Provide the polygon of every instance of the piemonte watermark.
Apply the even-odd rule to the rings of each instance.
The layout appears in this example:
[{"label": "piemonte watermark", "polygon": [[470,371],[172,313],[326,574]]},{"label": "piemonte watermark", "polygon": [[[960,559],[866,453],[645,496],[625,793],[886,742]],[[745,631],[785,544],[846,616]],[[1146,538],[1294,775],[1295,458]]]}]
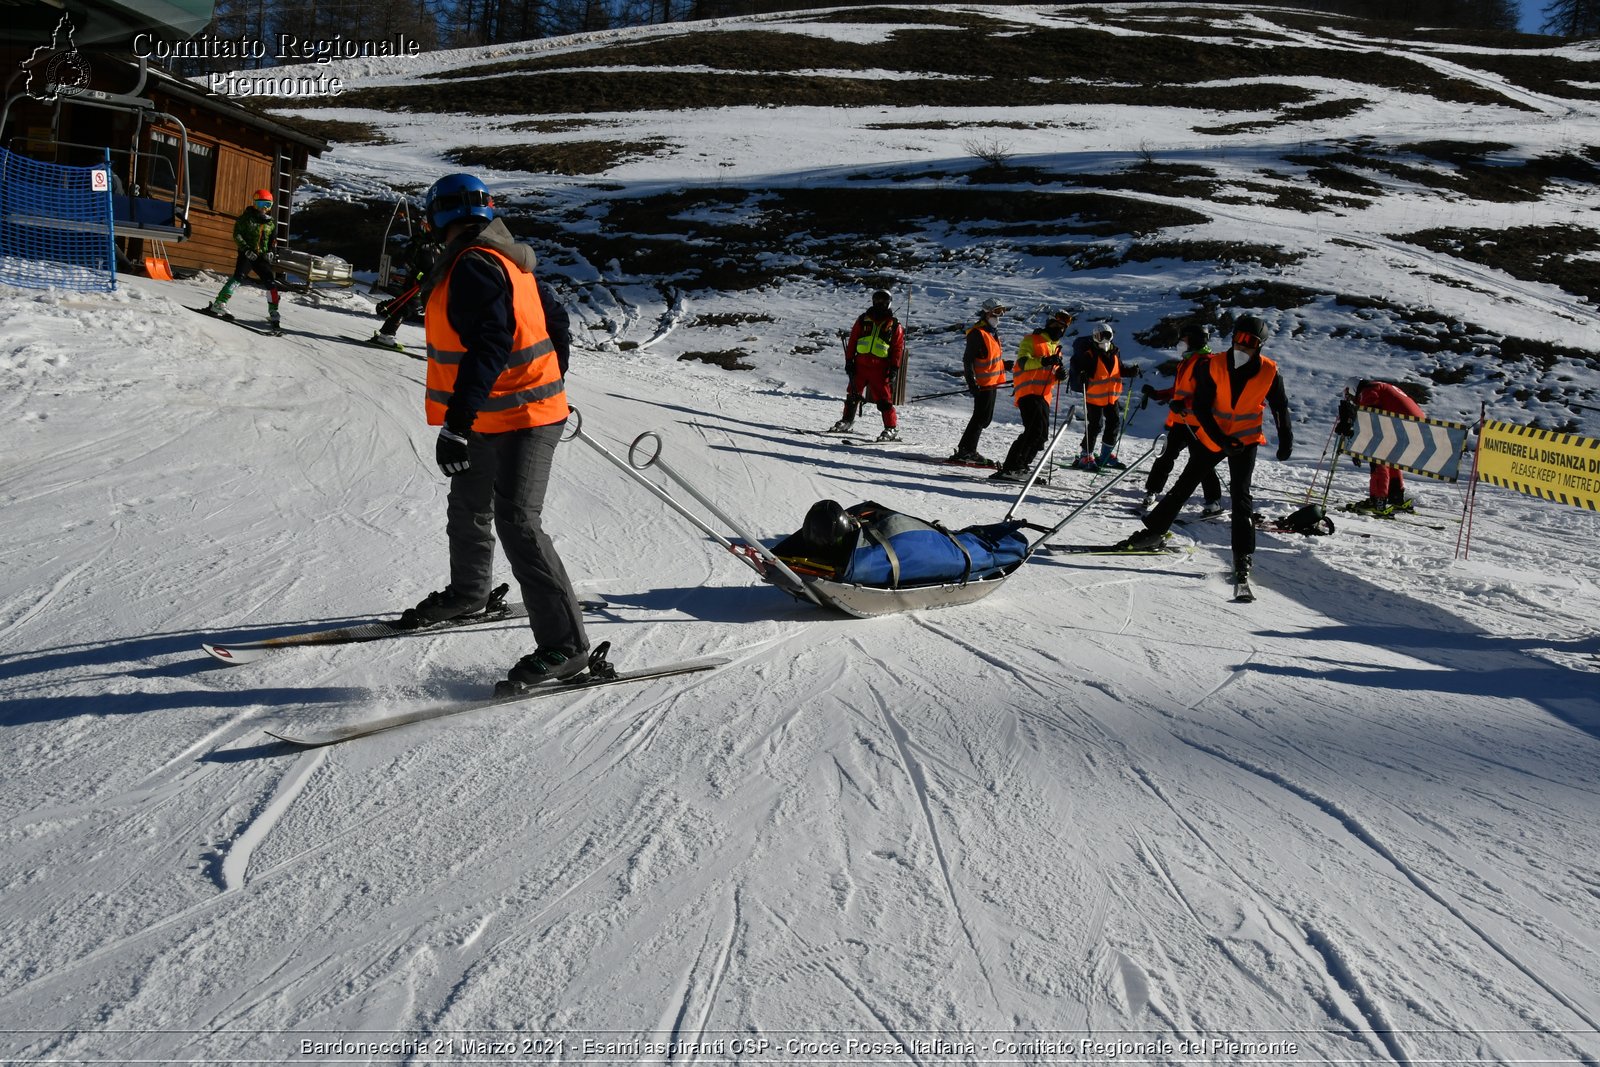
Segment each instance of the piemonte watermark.
[{"label": "piemonte watermark", "polygon": [[[134,37],[133,52],[136,57],[164,62],[175,60],[197,61],[260,62],[270,59],[276,64],[330,64],[333,60],[413,56],[422,52],[421,44],[401,33],[382,39],[348,38],[339,33],[330,38],[306,38],[287,33],[276,34],[270,43],[261,39],[218,37],[204,34],[183,42],[166,42],[146,32]],[[347,88],[342,78],[322,72],[312,75],[273,74],[270,70],[212,71],[205,75],[207,89],[221,95],[237,97],[264,96],[289,97],[340,96]]]},{"label": "piemonte watermark", "polygon": [[[52,103],[64,96],[76,95],[87,89],[92,75],[91,67],[77,48],[74,37],[75,27],[69,15],[64,13],[55,27],[50,44],[38,46],[21,66],[27,73],[24,90],[27,96],[39,102]],[[39,84],[34,83],[37,76]]]}]

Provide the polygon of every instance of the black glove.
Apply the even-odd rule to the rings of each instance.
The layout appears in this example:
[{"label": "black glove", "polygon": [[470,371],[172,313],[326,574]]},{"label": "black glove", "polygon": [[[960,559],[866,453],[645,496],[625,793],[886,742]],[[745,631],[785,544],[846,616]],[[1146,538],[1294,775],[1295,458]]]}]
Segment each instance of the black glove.
[{"label": "black glove", "polygon": [[1154,397],[1156,390],[1150,383],[1144,383],[1141,388],[1141,392],[1142,396],[1148,399]]},{"label": "black glove", "polygon": [[1123,369],[1123,377],[1143,377],[1143,369],[1138,365],[1125,365]]},{"label": "black glove", "polygon": [[1286,461],[1291,457],[1293,448],[1293,443],[1291,438],[1282,438],[1279,443],[1276,456],[1279,461]]},{"label": "black glove", "polygon": [[966,390],[969,395],[976,396],[978,391],[978,388],[975,380],[969,379],[966,382]]},{"label": "black glove", "polygon": [[454,476],[468,470],[471,465],[467,439],[446,427],[442,428],[436,442],[436,461],[442,472],[448,476]]},{"label": "black glove", "polygon": [[1054,377],[1057,382],[1065,381],[1068,377],[1066,369],[1058,364],[1054,368]]},{"label": "black glove", "polygon": [[892,369],[888,371],[885,379],[888,392],[892,397],[896,389],[898,376],[898,369]]},{"label": "black glove", "polygon": [[1337,421],[1334,429],[1336,436],[1349,437],[1353,435],[1354,431],[1355,406],[1348,400],[1341,400],[1339,407]]},{"label": "black glove", "polygon": [[856,373],[857,365],[855,358],[847,358],[845,362],[845,367],[848,376],[853,378]]},{"label": "black glove", "polygon": [[376,313],[380,316],[387,318],[393,309],[393,299],[379,302],[376,307]]}]

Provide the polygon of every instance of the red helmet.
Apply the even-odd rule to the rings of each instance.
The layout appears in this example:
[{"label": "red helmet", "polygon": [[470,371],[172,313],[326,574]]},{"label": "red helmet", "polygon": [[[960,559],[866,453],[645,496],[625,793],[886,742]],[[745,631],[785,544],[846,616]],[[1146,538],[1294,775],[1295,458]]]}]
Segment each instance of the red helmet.
[{"label": "red helmet", "polygon": [[256,202],[264,200],[270,203],[274,200],[273,196],[270,190],[264,188],[255,190],[253,198]]}]

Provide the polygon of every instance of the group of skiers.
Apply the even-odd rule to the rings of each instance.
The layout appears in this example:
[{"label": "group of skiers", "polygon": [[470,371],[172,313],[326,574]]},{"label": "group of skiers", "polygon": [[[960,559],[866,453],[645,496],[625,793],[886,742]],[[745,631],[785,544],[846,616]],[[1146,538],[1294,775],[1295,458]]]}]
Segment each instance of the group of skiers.
[{"label": "group of skiers", "polygon": [[[1203,515],[1222,513],[1222,486],[1216,468],[1226,461],[1229,469],[1235,573],[1239,581],[1248,577],[1256,539],[1251,485],[1258,446],[1265,443],[1264,414],[1269,408],[1276,423],[1279,460],[1288,460],[1294,446],[1286,396],[1275,362],[1262,354],[1266,327],[1259,316],[1246,314],[1235,319],[1228,349],[1212,352],[1209,328],[1196,322],[1181,331],[1184,353],[1169,389],[1143,385],[1142,396],[1168,404],[1166,446],[1145,480],[1145,526],[1120,544],[1130,551],[1157,547],[1196,488],[1204,489]],[[1076,320],[1073,311],[1058,310],[1022,338],[1013,360],[1006,362],[998,325],[1010,307],[993,298],[983,302],[977,321],[967,328],[962,367],[967,391],[973,398],[973,413],[949,463],[997,467],[992,480],[1023,482],[1047,442],[1059,384],[1082,396],[1086,426],[1073,467],[1087,471],[1125,468],[1116,451],[1122,429],[1127,379],[1144,376],[1141,367],[1123,362],[1111,323],[1099,322],[1064,355],[1061,339]],[[878,440],[898,439],[892,387],[903,366],[904,332],[891,311],[889,293],[880,289],[845,341],[845,358],[850,381],[844,417],[832,429],[849,430],[863,396],[877,401],[885,427]],[[980,437],[993,421],[996,400],[1008,373],[1023,429],[998,465],[978,452]],[[1156,500],[1181,455],[1188,458],[1171,492]]]},{"label": "group of skiers", "polygon": [[[1165,441],[1144,482],[1144,527],[1119,544],[1129,551],[1157,547],[1196,488],[1203,492],[1202,516],[1220,515],[1225,510],[1219,466],[1228,465],[1235,580],[1247,580],[1255,545],[1255,520],[1251,486],[1258,448],[1265,443],[1264,418],[1270,410],[1276,429],[1278,460],[1289,459],[1294,445],[1287,398],[1276,362],[1263,354],[1267,327],[1257,314],[1241,314],[1233,320],[1227,348],[1213,352],[1209,326],[1191,321],[1180,330],[1182,349],[1171,387],[1141,386],[1142,398],[1166,404]],[[1112,325],[1103,321],[1074,341],[1068,356],[1061,341],[1076,319],[1072,311],[1058,310],[1021,339],[1013,361],[1006,362],[998,325],[1010,307],[993,298],[983,301],[978,318],[965,332],[962,371],[974,409],[949,463],[997,467],[992,480],[1024,482],[1048,439],[1059,384],[1082,397],[1086,427],[1073,468],[1088,471],[1126,468],[1116,453],[1127,405],[1125,380],[1144,376],[1140,366],[1123,363]],[[871,308],[857,320],[844,346],[849,385],[844,416],[832,429],[848,432],[864,397],[876,401],[885,427],[878,440],[899,439],[893,387],[904,367],[904,330],[893,315],[888,291],[877,290]],[[1397,384],[1362,379],[1341,404],[1336,434],[1349,440],[1357,406],[1422,419],[1422,408]],[[993,421],[996,400],[1008,373],[1023,429],[998,465],[978,452],[980,437]],[[1368,497],[1350,509],[1384,515],[1410,508],[1399,468],[1373,462]],[[1186,460],[1171,493],[1161,494],[1180,458]]]}]

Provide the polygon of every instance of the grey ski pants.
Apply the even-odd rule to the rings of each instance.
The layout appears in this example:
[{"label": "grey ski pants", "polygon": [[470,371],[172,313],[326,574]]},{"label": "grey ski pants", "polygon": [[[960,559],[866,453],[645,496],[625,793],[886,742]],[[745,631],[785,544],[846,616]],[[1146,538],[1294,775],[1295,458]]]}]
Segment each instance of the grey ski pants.
[{"label": "grey ski pants", "polygon": [[469,433],[470,469],[452,478],[448,498],[446,529],[449,543],[451,590],[471,599],[486,598],[491,591],[496,532],[521,592],[538,648],[580,653],[589,648],[582,621],[580,605],[556,549],[542,525],[542,512],[556,448],[565,422],[495,434]]}]

